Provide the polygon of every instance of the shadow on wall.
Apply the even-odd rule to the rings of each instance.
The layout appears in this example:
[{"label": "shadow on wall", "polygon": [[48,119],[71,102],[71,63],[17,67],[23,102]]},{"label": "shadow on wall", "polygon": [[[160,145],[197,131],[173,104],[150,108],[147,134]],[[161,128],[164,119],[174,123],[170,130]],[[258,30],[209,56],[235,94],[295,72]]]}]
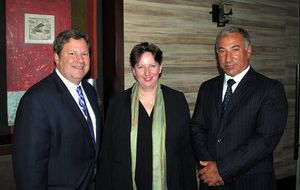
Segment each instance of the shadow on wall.
[{"label": "shadow on wall", "polygon": [[7,155],[3,156],[0,156],[0,189],[3,190],[16,190],[15,184],[14,183],[13,172],[12,168],[11,155]]}]

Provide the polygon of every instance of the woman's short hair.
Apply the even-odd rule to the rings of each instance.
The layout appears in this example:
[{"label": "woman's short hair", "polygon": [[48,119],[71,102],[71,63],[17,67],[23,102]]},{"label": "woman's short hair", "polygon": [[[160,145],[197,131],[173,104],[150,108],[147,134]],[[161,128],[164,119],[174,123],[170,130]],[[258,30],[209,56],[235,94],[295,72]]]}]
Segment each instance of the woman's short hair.
[{"label": "woman's short hair", "polygon": [[130,63],[132,68],[139,62],[141,57],[144,54],[142,53],[148,52],[152,53],[153,56],[155,61],[160,65],[161,65],[163,58],[163,53],[160,49],[159,47],[152,43],[147,42],[143,42],[136,45],[135,45],[131,51],[130,56]]}]

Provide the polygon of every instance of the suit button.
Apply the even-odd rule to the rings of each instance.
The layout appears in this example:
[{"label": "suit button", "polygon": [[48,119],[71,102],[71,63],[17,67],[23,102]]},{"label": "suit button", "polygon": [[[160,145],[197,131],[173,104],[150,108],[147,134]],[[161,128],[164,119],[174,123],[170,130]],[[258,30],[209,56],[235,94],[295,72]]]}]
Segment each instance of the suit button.
[{"label": "suit button", "polygon": [[217,142],[219,143],[223,140],[220,138],[216,140],[218,141]]}]

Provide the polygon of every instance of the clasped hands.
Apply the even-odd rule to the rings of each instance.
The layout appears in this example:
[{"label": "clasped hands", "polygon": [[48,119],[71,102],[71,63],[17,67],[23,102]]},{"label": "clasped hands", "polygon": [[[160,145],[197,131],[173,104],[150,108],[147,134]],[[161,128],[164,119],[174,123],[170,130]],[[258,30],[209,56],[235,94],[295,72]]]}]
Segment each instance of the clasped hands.
[{"label": "clasped hands", "polygon": [[219,186],[224,185],[224,182],[222,178],[219,174],[216,162],[214,161],[201,161],[198,163],[202,166],[204,166],[200,169],[199,170],[199,178],[205,183],[209,186]]}]

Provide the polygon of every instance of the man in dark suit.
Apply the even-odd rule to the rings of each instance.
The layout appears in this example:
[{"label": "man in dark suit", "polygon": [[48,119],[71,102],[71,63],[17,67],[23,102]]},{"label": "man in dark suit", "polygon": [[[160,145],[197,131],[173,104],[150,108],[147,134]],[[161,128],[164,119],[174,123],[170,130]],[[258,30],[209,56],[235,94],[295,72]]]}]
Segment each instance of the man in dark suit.
[{"label": "man in dark suit", "polygon": [[200,189],[243,190],[269,190],[276,189],[276,185],[273,167],[273,152],[283,133],[286,124],[288,108],[285,94],[283,86],[280,82],[268,78],[258,73],[249,65],[252,49],[248,32],[242,28],[232,26],[221,31],[217,37],[216,42],[216,50],[219,66],[225,73],[203,83],[200,88],[191,124],[191,131],[195,155],[201,166],[199,170],[200,182]]},{"label": "man in dark suit", "polygon": [[52,190],[91,190],[95,189],[95,181],[98,171],[98,164],[97,159],[99,154],[101,138],[102,122],[101,113],[96,92],[94,88],[87,81],[83,80],[90,68],[90,58],[89,54],[90,46],[89,38],[86,34],[71,29],[58,34],[53,44],[54,48],[54,60],[56,64],[56,69],[48,76],[30,88],[21,99],[16,115],[14,135],[13,136],[13,165],[16,187],[20,190],[43,190],[47,189]]}]

